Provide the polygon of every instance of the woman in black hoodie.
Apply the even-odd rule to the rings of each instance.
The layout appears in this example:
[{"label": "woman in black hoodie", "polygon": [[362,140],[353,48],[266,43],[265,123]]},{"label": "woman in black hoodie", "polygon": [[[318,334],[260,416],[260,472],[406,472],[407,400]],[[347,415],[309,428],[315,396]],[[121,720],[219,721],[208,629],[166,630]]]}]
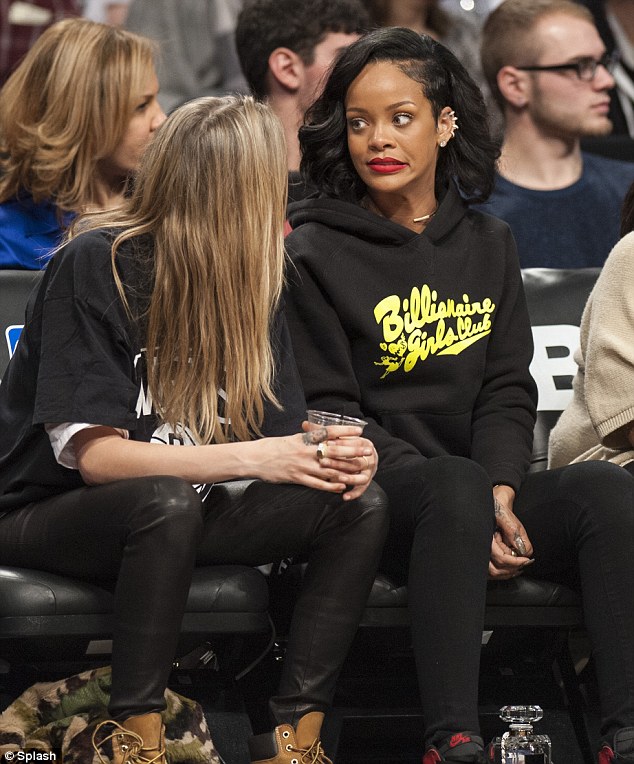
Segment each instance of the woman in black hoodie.
[{"label": "woman in black hoodie", "polygon": [[481,761],[484,747],[478,731],[477,686],[487,578],[503,579],[521,575],[529,565],[532,575],[566,583],[582,592],[588,629],[595,648],[602,704],[603,763],[634,752],[622,731],[634,726],[634,611],[629,607],[634,575],[629,556],[634,546],[634,480],[604,463],[577,465],[554,471],[528,475],[537,390],[529,372],[532,340],[515,243],[505,222],[469,209],[469,202],[484,200],[491,190],[498,149],[489,136],[483,96],[463,66],[443,45],[405,29],[387,28],[369,34],[345,50],[334,65],[322,95],[310,109],[300,133],[303,173],[320,194],[290,206],[288,311],[294,347],[309,406],[364,418],[381,460],[376,479],[390,497],[392,524],[382,568],[408,582],[413,638],[425,723],[425,763]]}]

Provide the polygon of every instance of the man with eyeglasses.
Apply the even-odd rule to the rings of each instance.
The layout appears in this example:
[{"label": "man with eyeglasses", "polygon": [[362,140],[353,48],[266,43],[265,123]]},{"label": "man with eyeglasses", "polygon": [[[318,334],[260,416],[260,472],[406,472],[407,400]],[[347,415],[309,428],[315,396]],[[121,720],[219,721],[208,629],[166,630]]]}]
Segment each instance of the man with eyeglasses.
[{"label": "man with eyeglasses", "polygon": [[634,163],[583,152],[580,140],[610,135],[613,127],[608,115],[616,56],[608,54],[588,9],[573,0],[504,0],[487,18],[483,30],[481,53],[484,72],[505,120],[496,187],[488,202],[479,208],[508,222],[516,240],[522,267],[575,268],[601,266],[619,237],[620,211],[625,195],[634,178]]},{"label": "man with eyeglasses", "polygon": [[634,147],[634,2],[630,0],[577,0],[592,12],[596,26],[608,50],[617,50],[620,55],[620,60],[613,73],[617,85],[611,95],[611,106],[610,117],[614,125],[614,146],[628,145],[627,138],[633,139],[629,145]]}]

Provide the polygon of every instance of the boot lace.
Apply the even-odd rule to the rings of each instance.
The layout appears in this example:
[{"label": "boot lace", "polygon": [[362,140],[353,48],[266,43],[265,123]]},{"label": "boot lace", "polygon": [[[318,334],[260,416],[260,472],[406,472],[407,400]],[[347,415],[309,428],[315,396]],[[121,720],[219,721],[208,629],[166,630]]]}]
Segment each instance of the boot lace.
[{"label": "boot lace", "polygon": [[300,755],[300,759],[297,760],[297,764],[333,764],[331,759],[327,757],[322,747],[320,739],[316,738],[308,749],[301,749],[289,746],[288,749],[289,750]]},{"label": "boot lace", "polygon": [[[123,756],[121,764],[136,764],[140,761],[137,756],[143,746],[143,741],[141,737],[135,733],[123,727],[113,720],[107,720],[98,724],[92,734],[92,745],[99,758],[100,764],[108,764],[109,760],[103,758],[100,748],[107,742],[117,740]],[[99,732],[106,726],[113,727],[112,731],[99,739]]]},{"label": "boot lace", "polygon": [[[142,755],[144,751],[143,747],[144,743],[139,735],[123,727],[113,720],[107,720],[97,725],[92,735],[92,744],[101,764],[108,764],[108,760],[103,758],[100,749],[106,742],[117,740],[119,748],[123,755],[121,764],[154,764],[162,760],[165,755],[165,750],[161,750],[152,758]],[[113,728],[111,732],[98,740],[98,733],[105,725]]]},{"label": "boot lace", "polygon": [[155,764],[161,761],[165,761],[165,749],[159,751],[156,755],[151,758],[141,754],[136,752],[130,760],[130,764]]}]

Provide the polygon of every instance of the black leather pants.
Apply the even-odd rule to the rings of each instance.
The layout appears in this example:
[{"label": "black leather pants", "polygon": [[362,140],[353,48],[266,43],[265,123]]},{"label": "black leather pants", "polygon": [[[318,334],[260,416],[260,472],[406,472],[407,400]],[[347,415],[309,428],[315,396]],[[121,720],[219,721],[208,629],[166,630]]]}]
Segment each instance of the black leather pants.
[{"label": "black leather pants", "polygon": [[242,562],[255,565],[292,555],[308,559],[302,587],[293,612],[286,655],[278,695],[269,702],[274,724],[287,723],[295,724],[308,711],[325,711],[332,701],[337,677],[355,633],[372,585],[388,526],[387,502],[381,489],[373,484],[358,501],[344,503],[338,496],[290,485],[274,486],[258,481],[228,483],[215,486],[206,502],[207,516],[197,559],[199,564]]},{"label": "black leather pants", "polygon": [[39,569],[101,583],[116,582],[112,664],[113,678],[110,714],[119,719],[164,708],[163,694],[171,668],[194,564],[239,563],[258,565],[291,555],[303,555],[308,561],[304,585],[293,615],[288,651],[278,696],[270,702],[275,723],[294,722],[308,710],[325,710],[331,701],[338,673],[354,635],[370,589],[387,529],[387,504],[379,487],[371,486],[361,499],[349,503],[334,495],[290,485],[272,485],[252,480],[215,485],[203,504],[191,486],[178,478],[158,477],[119,481],[103,486],[81,488],[10,512],[0,519],[0,557],[5,564]]}]

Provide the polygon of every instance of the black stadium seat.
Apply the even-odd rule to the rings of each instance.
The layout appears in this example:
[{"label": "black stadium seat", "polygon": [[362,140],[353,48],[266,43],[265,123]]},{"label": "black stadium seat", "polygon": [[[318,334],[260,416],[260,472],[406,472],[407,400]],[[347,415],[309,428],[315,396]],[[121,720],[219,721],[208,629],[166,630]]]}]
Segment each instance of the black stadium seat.
[{"label": "black stadium seat", "polygon": [[534,436],[532,470],[544,469],[546,465],[549,433],[572,394],[572,379],[577,368],[572,356],[578,344],[580,320],[586,301],[601,269],[593,268],[564,270],[541,268],[523,270],[523,279],[531,321],[535,346],[531,372],[537,383],[539,392],[537,421]]},{"label": "black stadium seat", "polygon": [[26,305],[29,295],[38,284],[42,275],[42,271],[10,270],[0,270],[0,327],[3,339],[0,351],[0,379],[4,372],[17,343],[24,321],[24,316]]}]

